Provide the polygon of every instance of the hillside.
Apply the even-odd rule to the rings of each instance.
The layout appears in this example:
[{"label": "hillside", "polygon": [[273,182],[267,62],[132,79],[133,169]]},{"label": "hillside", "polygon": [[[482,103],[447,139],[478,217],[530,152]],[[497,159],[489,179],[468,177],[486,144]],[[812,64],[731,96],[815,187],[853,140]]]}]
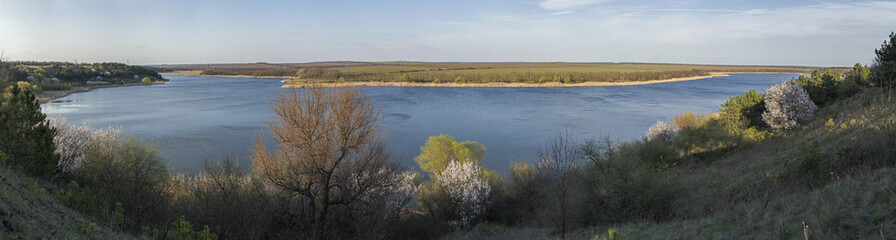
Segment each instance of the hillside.
[{"label": "hillside", "polygon": [[0,208],[0,238],[7,239],[124,239],[132,237],[112,231],[104,225],[95,223],[90,217],[69,208],[58,202],[54,195],[48,190],[42,187],[33,179],[0,166]]},{"label": "hillside", "polygon": [[[820,109],[813,121],[797,129],[780,134],[717,157],[709,157],[683,163],[668,170],[676,198],[670,203],[669,218],[636,220],[629,224],[618,225],[612,224],[586,227],[572,234],[574,239],[590,239],[597,236],[605,237],[610,229],[621,235],[636,239],[803,239],[805,234],[810,239],[896,239],[896,139],[896,94],[873,87],[845,100],[836,102]],[[518,227],[506,229],[479,229],[463,234],[455,234],[448,238],[500,238],[533,234],[538,238],[553,238],[546,229]]]}]

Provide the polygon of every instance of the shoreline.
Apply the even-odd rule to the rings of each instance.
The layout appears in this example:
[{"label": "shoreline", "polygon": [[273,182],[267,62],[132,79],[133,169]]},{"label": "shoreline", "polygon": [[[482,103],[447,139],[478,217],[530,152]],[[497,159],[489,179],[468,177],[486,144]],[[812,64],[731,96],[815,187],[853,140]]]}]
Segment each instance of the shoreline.
[{"label": "shoreline", "polygon": [[641,85],[674,82],[686,81],[702,79],[724,76],[728,76],[728,73],[713,72],[709,75],[656,80],[616,82],[589,82],[570,84],[566,84],[554,82],[542,83],[543,84],[533,83],[506,83],[502,82],[486,83],[420,83],[398,82],[363,82],[341,83],[306,83],[300,84],[288,83],[284,80],[285,85],[281,88],[322,88],[380,86],[399,87],[514,87],[585,87],[608,86],[620,86]]},{"label": "shoreline", "polygon": [[135,83],[116,85],[115,84],[103,85],[86,86],[74,87],[68,90],[44,91],[36,95],[36,98],[39,102],[41,104],[49,103],[56,99],[64,97],[76,93],[88,92],[94,89],[107,88],[121,87],[140,86],[147,86],[159,84],[165,84],[161,81],[156,81],[149,85],[139,83]]},{"label": "shoreline", "polygon": [[265,76],[242,75],[205,75],[201,74],[200,75],[201,71],[174,71],[170,72],[160,73],[160,75],[179,75],[193,77],[220,77],[243,78],[253,78],[274,79],[288,79],[292,77]]}]

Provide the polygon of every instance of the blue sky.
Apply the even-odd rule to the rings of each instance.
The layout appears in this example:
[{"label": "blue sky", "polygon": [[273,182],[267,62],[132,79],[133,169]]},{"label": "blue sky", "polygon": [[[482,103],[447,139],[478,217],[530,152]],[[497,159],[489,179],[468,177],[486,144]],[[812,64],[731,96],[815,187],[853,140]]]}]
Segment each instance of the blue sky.
[{"label": "blue sky", "polygon": [[896,27],[896,1],[724,1],[540,0],[368,1],[276,1],[106,0],[0,0],[0,47],[11,60],[52,60],[90,62],[106,61],[129,62],[133,64],[187,63],[296,62],[346,60],[363,61],[560,61],[583,62],[640,62],[836,66],[850,66],[856,62],[869,63],[873,53]]}]

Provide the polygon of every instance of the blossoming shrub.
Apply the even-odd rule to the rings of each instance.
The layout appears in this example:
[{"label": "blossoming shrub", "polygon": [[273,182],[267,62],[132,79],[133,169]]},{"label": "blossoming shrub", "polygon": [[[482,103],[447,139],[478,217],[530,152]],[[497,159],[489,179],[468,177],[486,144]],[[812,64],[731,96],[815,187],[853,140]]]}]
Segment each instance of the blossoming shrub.
[{"label": "blossoming shrub", "polygon": [[481,169],[479,165],[471,162],[461,163],[457,161],[451,161],[447,167],[439,176],[440,185],[446,193],[452,204],[456,207],[454,216],[448,219],[450,227],[459,228],[471,227],[478,216],[484,212],[486,202],[489,196],[490,188],[487,182],[480,178]]},{"label": "blossoming shrub", "polygon": [[660,139],[669,140],[678,133],[679,127],[675,124],[671,122],[665,121],[658,121],[652,126],[648,130],[647,135],[648,139]]},{"label": "blossoming shrub", "polygon": [[807,92],[798,84],[794,82],[788,82],[773,86],[766,90],[765,102],[766,104],[766,110],[762,115],[763,120],[771,127],[777,129],[787,129],[795,127],[798,123],[810,120],[817,108],[815,104],[810,98]]}]

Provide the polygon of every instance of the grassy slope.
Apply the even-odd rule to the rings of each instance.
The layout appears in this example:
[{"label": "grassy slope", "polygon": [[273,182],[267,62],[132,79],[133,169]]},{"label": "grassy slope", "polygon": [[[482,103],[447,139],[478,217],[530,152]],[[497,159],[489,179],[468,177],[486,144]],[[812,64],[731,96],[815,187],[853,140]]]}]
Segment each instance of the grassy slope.
[{"label": "grassy slope", "polygon": [[[820,109],[815,119],[804,127],[739,150],[708,165],[696,164],[675,169],[684,186],[684,197],[676,201],[678,219],[686,219],[657,224],[624,225],[620,231],[636,238],[725,238],[786,239],[803,237],[803,221],[809,226],[807,233],[813,238],[865,238],[883,235],[887,238],[896,238],[896,170],[896,106],[894,93],[884,93],[876,89],[870,89],[848,100]],[[793,170],[801,154],[799,147],[809,145],[814,141],[818,142],[826,160],[837,164],[831,169],[823,169],[815,178],[802,176]],[[854,153],[839,156],[838,152],[847,147]]]},{"label": "grassy slope", "polygon": [[45,189],[39,187],[35,181],[19,173],[0,167],[0,239],[120,239],[133,238],[111,231],[105,227],[97,225],[91,226],[91,221],[85,216],[57,202],[52,194]]},{"label": "grassy slope", "polygon": [[[877,89],[869,89],[852,98],[820,109],[815,119],[801,128],[780,134],[750,146],[745,146],[723,157],[706,162],[685,164],[672,169],[680,181],[681,195],[676,200],[673,220],[658,223],[652,222],[635,223],[614,227],[632,239],[803,239],[804,222],[808,227],[806,233],[812,239],[896,239],[896,103],[896,92],[885,93]],[[833,167],[821,170],[814,178],[801,176],[794,167],[800,156],[800,146],[812,144],[816,140],[828,161],[834,163]],[[466,234],[463,238],[474,239],[481,238],[490,239],[524,235],[532,239],[555,238],[542,229],[526,229],[513,228],[483,233],[475,231]],[[608,226],[593,226],[572,233],[572,239],[590,239],[596,235],[606,236]],[[844,146],[852,150],[850,154],[837,154]],[[447,238],[457,238],[457,233]]]}]

